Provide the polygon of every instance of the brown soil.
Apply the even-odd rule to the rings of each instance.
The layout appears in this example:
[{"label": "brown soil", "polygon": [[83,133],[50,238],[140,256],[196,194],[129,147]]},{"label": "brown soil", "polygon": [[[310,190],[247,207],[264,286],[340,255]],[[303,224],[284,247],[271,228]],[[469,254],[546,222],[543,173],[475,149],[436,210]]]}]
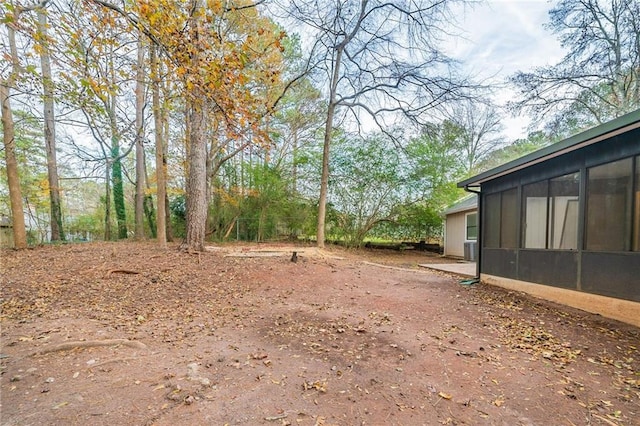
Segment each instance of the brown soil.
[{"label": "brown soil", "polygon": [[[291,262],[291,246],[227,246],[200,254],[180,253],[175,246],[165,252],[150,243],[95,243],[2,252],[1,408],[1,425],[59,424],[124,425],[421,425],[640,425],[640,330],[618,322],[485,285],[463,286],[457,277],[418,268],[417,263],[442,262],[443,258],[422,253],[324,250],[298,246],[298,262]],[[394,267],[373,265],[364,260]]]}]

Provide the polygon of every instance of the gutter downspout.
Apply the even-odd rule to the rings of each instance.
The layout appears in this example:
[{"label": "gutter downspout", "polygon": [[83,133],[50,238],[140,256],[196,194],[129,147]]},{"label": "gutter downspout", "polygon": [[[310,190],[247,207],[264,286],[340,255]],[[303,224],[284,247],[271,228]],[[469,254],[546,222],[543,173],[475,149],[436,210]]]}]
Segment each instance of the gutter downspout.
[{"label": "gutter downspout", "polygon": [[[481,271],[482,239],[483,241],[483,227],[481,226],[482,222],[482,199],[480,190],[472,190],[469,185],[465,185],[464,188],[465,191],[471,193],[476,194],[477,198],[478,220],[478,229],[477,248],[476,271],[476,275],[475,280],[480,281]],[[480,186],[477,187],[480,188]]]}]

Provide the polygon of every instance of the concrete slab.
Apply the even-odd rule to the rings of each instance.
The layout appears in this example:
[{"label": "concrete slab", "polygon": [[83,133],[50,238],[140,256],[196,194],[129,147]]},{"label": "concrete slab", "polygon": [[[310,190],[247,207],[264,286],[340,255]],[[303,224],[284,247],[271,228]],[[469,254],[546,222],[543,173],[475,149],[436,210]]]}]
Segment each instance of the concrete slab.
[{"label": "concrete slab", "polygon": [[219,253],[226,257],[254,258],[255,257],[291,257],[294,250],[299,257],[329,259],[344,259],[344,257],[337,256],[328,251],[323,250],[316,247],[302,247],[290,245],[275,245],[261,244],[259,248],[254,245],[241,246],[239,245],[217,246],[206,246],[204,250]]},{"label": "concrete slab", "polygon": [[468,277],[472,278],[476,277],[476,262],[458,262],[460,263],[442,264],[419,264],[419,266],[440,271],[442,271],[456,274],[464,277]]}]

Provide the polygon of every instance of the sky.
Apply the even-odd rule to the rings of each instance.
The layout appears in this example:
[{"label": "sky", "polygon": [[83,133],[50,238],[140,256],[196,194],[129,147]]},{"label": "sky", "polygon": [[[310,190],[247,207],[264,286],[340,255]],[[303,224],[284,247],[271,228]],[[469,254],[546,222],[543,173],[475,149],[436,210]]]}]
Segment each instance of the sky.
[{"label": "sky", "polygon": [[[518,71],[529,71],[536,67],[555,64],[561,60],[564,53],[556,36],[543,27],[548,21],[548,12],[555,3],[544,0],[488,0],[465,9],[460,9],[456,14],[463,37],[455,37],[447,48],[449,55],[463,62],[466,71],[483,78],[489,78],[498,82],[504,82],[507,77]],[[527,126],[531,123],[528,116],[504,119],[505,136],[509,140],[527,137]],[[495,101],[501,103],[514,98],[515,92],[505,89],[495,91]]]}]

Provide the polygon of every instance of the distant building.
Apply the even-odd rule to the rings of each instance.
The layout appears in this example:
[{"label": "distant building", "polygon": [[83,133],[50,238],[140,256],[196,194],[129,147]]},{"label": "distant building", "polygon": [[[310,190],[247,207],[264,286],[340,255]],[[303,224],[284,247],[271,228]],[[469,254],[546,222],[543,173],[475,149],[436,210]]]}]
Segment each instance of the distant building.
[{"label": "distant building", "polygon": [[444,255],[446,256],[463,258],[471,261],[475,260],[477,252],[478,224],[477,199],[477,195],[471,195],[450,206],[444,213],[445,217],[444,238]]},{"label": "distant building", "polygon": [[511,289],[524,291],[537,296],[640,326],[640,114],[639,110],[461,182],[457,186],[481,193],[479,197],[479,252],[478,271],[483,281]]}]

